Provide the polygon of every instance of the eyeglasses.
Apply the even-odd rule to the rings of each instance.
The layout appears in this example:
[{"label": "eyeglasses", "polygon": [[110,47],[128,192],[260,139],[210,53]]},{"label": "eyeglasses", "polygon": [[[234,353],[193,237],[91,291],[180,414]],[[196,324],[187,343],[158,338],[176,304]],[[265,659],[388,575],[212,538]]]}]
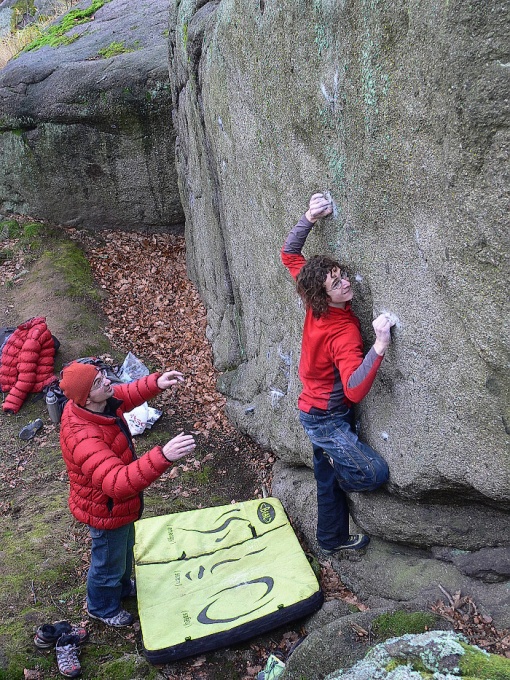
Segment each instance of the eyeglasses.
[{"label": "eyeglasses", "polygon": [[339,275],[333,282],[330,289],[325,289],[327,294],[328,293],[335,290],[336,290],[340,288],[342,283],[342,280],[346,280],[349,281],[349,275],[347,271],[343,270],[341,271],[340,271]]},{"label": "eyeglasses", "polygon": [[99,371],[99,374],[94,380],[91,387],[92,390],[96,390],[99,389],[104,386],[105,380],[107,376],[107,370],[103,369]]}]

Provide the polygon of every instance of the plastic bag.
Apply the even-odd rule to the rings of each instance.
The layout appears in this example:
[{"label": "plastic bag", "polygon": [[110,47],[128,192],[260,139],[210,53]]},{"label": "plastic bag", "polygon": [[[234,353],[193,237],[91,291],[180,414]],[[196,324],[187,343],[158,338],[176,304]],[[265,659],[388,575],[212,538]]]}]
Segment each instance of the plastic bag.
[{"label": "plastic bag", "polygon": [[285,669],[285,664],[279,658],[272,654],[271,653],[264,669],[258,673],[257,680],[276,680],[282,674]]},{"label": "plastic bag", "polygon": [[150,429],[162,414],[162,411],[148,406],[147,402],[144,402],[143,404],[124,414],[126,420],[131,434],[133,436],[141,434],[147,429]]},{"label": "plastic bag", "polygon": [[162,411],[159,410],[152,407],[148,407],[148,416],[146,424],[146,428],[151,428],[153,424],[157,421],[162,414]]},{"label": "plastic bag", "polygon": [[119,377],[122,382],[128,383],[145,376],[149,376],[149,369],[134,355],[130,352],[128,352],[119,371]]}]

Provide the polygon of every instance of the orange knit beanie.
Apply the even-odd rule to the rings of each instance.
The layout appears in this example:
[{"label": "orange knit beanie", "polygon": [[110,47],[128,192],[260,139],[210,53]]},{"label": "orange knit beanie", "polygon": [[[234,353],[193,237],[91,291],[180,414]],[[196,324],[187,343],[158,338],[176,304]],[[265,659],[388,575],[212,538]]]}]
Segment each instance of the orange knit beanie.
[{"label": "orange knit beanie", "polygon": [[93,383],[99,372],[97,368],[90,364],[85,364],[78,362],[73,362],[63,369],[62,374],[63,376],[59,383],[62,390],[67,398],[73,401],[80,406],[84,406],[89,395]]}]

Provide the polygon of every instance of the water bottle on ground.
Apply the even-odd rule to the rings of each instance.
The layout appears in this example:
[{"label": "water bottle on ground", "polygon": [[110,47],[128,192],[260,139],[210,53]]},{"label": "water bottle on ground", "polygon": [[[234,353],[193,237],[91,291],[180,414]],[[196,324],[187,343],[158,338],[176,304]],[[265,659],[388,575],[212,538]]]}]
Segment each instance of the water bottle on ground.
[{"label": "water bottle on ground", "polygon": [[57,397],[51,388],[47,390],[47,391],[45,400],[51,421],[55,424],[59,424],[61,417],[61,409]]}]

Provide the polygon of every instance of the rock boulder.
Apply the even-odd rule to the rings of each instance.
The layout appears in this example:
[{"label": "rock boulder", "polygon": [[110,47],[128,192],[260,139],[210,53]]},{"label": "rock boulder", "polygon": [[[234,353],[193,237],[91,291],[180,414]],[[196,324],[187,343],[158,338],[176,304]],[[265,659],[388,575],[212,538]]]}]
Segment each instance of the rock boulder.
[{"label": "rock boulder", "polygon": [[[171,100],[168,70],[168,0],[141,0],[135,3],[119,0],[99,3],[100,7],[94,14],[65,33],[70,42],[56,47],[46,46],[23,53],[0,70],[0,208],[4,211],[19,212],[63,224],[93,228],[116,227],[131,229],[181,229],[183,220],[174,161],[175,139],[171,123]],[[70,12],[91,8],[91,2],[83,2]]]},{"label": "rock boulder", "polygon": [[[292,283],[278,256],[286,234],[304,211],[313,192],[329,190],[336,204],[335,215],[316,225],[306,245],[305,255],[323,251],[345,262],[355,289],[355,303],[367,349],[374,339],[370,321],[383,310],[392,310],[399,318],[390,348],[371,392],[357,410],[361,436],[384,455],[390,466],[390,483],[382,493],[353,495],[351,504],[356,523],[388,545],[428,551],[433,580],[456,566],[433,559],[432,549],[446,547],[457,550],[510,549],[509,377],[508,238],[508,26],[501,3],[409,3],[402,0],[305,1],[183,0],[171,9],[170,66],[177,145],[177,166],[185,215],[189,270],[207,307],[210,338],[221,375],[218,388],[227,395],[229,415],[239,428],[274,450],[285,464],[311,466],[311,448],[298,423],[296,403],[300,388],[297,372],[303,312]],[[304,523],[313,516],[315,501],[312,487],[295,511]],[[478,566],[461,567],[473,575]]]}]

